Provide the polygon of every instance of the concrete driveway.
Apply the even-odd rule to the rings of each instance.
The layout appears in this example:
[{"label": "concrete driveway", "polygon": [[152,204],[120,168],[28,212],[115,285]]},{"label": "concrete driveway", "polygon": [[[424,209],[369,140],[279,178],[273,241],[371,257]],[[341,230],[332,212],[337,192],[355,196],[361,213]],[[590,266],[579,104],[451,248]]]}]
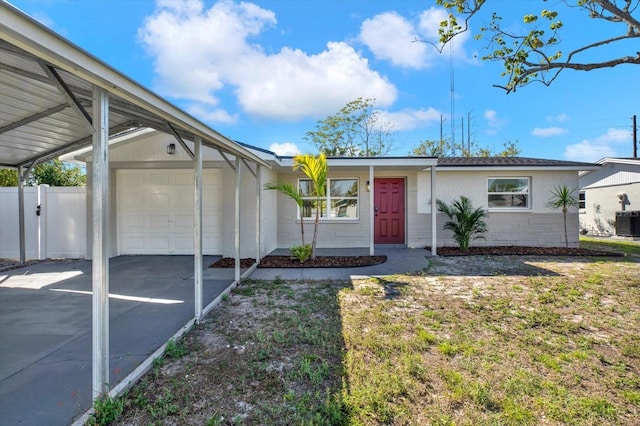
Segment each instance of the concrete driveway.
[{"label": "concrete driveway", "polygon": [[[92,405],[92,345],[91,262],[83,260],[70,261],[48,261],[0,273],[0,425],[68,425]],[[123,256],[110,259],[110,383],[115,385],[163,344],[194,316],[193,256]],[[204,280],[204,296],[205,306],[229,286],[234,279],[230,271],[220,270],[218,274],[209,269]],[[215,257],[205,257],[203,264],[205,268],[214,261]]]}]

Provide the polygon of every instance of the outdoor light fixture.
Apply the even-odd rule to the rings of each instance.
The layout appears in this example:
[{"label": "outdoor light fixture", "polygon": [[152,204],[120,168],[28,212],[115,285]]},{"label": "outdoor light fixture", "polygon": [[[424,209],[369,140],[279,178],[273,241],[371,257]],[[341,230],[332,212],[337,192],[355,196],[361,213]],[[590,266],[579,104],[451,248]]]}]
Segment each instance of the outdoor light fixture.
[{"label": "outdoor light fixture", "polygon": [[370,183],[369,179],[366,183],[366,186],[367,192],[370,192]]},{"label": "outdoor light fixture", "polygon": [[168,144],[167,149],[167,154],[174,155],[176,151],[174,142],[170,144]]}]

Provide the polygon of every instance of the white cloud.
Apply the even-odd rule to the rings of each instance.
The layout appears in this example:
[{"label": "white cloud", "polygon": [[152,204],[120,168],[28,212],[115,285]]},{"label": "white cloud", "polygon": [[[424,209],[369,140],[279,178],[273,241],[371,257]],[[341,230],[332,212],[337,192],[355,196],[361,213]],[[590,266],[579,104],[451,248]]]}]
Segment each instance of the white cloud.
[{"label": "white cloud", "polygon": [[215,109],[221,117],[218,97],[221,90],[231,88],[240,106],[247,112],[256,116],[285,120],[291,120],[306,117],[316,118],[334,112],[348,102],[358,97],[375,98],[379,106],[388,106],[396,100],[397,89],[385,78],[370,68],[367,59],[361,56],[345,42],[329,42],[326,49],[313,56],[300,50],[286,47],[272,54],[266,53],[254,39],[267,29],[277,24],[275,13],[252,3],[221,0],[207,9],[201,0],[160,0],[152,16],[148,17],[139,32],[139,37],[149,54],[153,55],[156,78],[154,85],[161,94],[197,102],[201,109]]},{"label": "white cloud", "polygon": [[305,117],[314,117],[333,113],[350,101],[359,97],[376,98],[376,105],[387,106],[395,101],[397,92],[394,86],[376,72],[371,70],[366,59],[358,55],[352,47],[342,42],[329,42],[325,51],[315,55],[308,55],[301,51],[284,48],[280,53],[267,57],[252,67],[239,70],[240,78],[237,94],[239,101],[247,112],[266,117],[284,119],[295,119]]},{"label": "white cloud", "polygon": [[295,156],[301,152],[295,143],[287,142],[283,143],[272,143],[268,149],[276,154],[280,156]]},{"label": "white cloud", "polygon": [[426,109],[405,109],[396,112],[380,111],[380,119],[384,122],[388,122],[395,126],[393,130],[402,131],[428,126],[435,122],[439,122],[441,118],[442,113],[434,108],[430,108]]},{"label": "white cloud", "polygon": [[497,120],[497,112],[494,110],[486,110],[484,113],[484,117],[489,123],[494,122]]},{"label": "white cloud", "polygon": [[501,129],[505,126],[507,121],[505,119],[499,118],[497,112],[494,110],[485,110],[483,115],[486,121],[487,128],[485,132],[490,135],[495,135]]},{"label": "white cloud", "polygon": [[199,118],[201,120],[214,122],[228,124],[233,124],[237,123],[238,119],[238,114],[231,115],[226,111],[222,109],[217,108],[211,109],[204,105],[200,104],[195,104],[188,107],[188,112],[195,117]]},{"label": "white cloud", "polygon": [[567,133],[567,129],[562,128],[558,127],[549,127],[547,128],[534,128],[532,132],[532,135],[542,137],[548,137],[560,135]]},{"label": "white cloud", "polygon": [[[361,26],[359,37],[360,41],[368,47],[377,59],[390,61],[394,65],[405,68],[420,69],[428,67],[439,58],[449,59],[449,49],[446,48],[447,56],[441,56],[438,50],[442,50],[438,30],[441,22],[447,19],[447,12],[441,8],[431,7],[420,14],[417,18],[412,21],[394,11],[384,12],[364,21]],[[466,53],[462,47],[469,36],[469,32],[465,32],[456,37],[450,44],[455,57],[466,57]]]},{"label": "white cloud", "polygon": [[598,137],[596,141],[600,143],[619,143],[630,142],[632,137],[630,130],[622,128],[609,128],[605,134]]},{"label": "white cloud", "polygon": [[416,41],[419,37],[413,25],[407,20],[395,12],[386,12],[364,21],[361,26],[360,39],[372,52],[378,60],[388,60],[395,65],[402,67],[419,69],[427,66],[428,50],[428,45],[423,42]]},{"label": "white cloud", "polygon": [[584,140],[578,143],[569,145],[565,147],[564,156],[566,160],[593,162],[606,157],[616,157],[622,155],[618,153],[618,149],[624,150],[625,144],[631,145],[632,138],[628,129],[619,129],[611,128],[604,134],[599,136],[593,140]]},{"label": "white cloud", "polygon": [[546,120],[551,123],[561,123],[569,121],[569,117],[566,113],[562,113],[556,116],[548,116],[547,115]]},{"label": "white cloud", "polygon": [[566,146],[564,154],[565,159],[575,161],[594,162],[602,158],[615,156],[615,150],[610,146],[603,144],[599,144],[585,140],[579,143]]}]

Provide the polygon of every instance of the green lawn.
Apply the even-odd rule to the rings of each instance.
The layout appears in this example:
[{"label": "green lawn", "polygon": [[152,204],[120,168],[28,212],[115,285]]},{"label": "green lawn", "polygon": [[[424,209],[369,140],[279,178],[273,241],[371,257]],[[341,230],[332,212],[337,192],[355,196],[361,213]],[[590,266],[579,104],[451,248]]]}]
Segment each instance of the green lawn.
[{"label": "green lawn", "polygon": [[[455,275],[455,262],[448,263],[449,272],[427,277],[399,277],[386,281],[357,281],[352,290],[343,290],[340,296],[346,349],[344,398],[351,424],[518,425],[556,424],[595,425],[637,424],[640,412],[640,264],[613,259],[565,259],[525,263],[539,272],[522,275],[499,265],[506,259],[494,259],[496,276]],[[445,270],[440,260],[434,260],[433,272]]]},{"label": "green lawn", "polygon": [[584,237],[580,236],[580,247],[589,249],[600,250],[605,250],[628,254],[629,255],[635,255],[640,256],[640,241],[636,241],[595,238]]}]

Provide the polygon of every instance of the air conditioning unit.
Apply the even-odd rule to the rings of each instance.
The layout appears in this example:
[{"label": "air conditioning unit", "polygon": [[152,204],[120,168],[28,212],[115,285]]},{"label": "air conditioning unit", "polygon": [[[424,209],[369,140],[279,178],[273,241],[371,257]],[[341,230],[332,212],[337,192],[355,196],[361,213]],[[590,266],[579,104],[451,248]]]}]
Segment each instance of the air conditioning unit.
[{"label": "air conditioning unit", "polygon": [[616,218],[615,227],[617,236],[640,237],[640,211],[616,211]]}]

